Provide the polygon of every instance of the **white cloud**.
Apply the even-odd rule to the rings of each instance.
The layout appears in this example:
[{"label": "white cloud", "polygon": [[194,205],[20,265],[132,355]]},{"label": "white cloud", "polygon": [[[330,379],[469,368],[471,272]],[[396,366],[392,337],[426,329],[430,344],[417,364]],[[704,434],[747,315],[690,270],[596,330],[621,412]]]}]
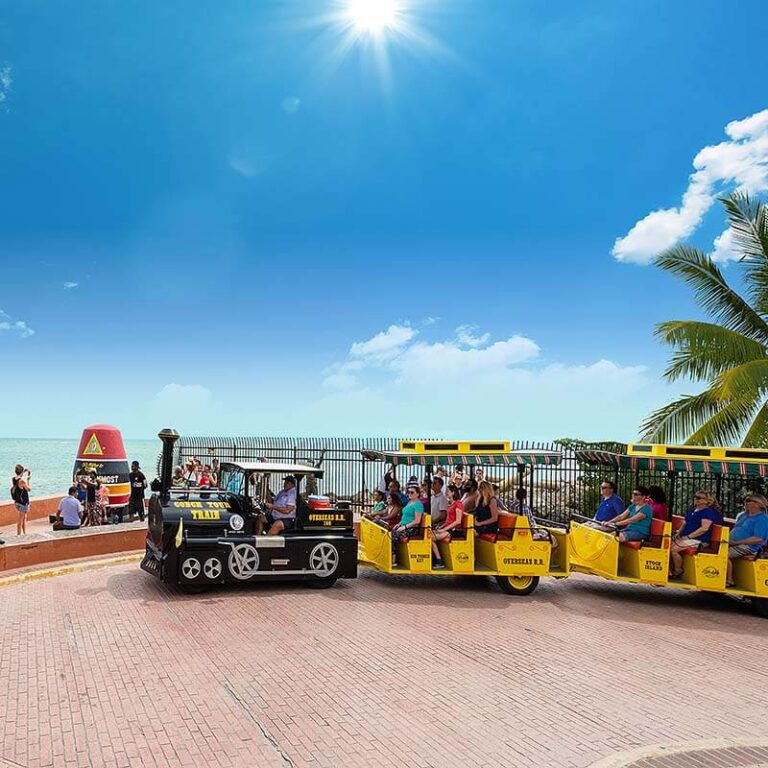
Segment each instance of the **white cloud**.
[{"label": "white cloud", "polygon": [[155,395],[155,404],[161,407],[168,407],[190,409],[206,407],[212,402],[212,395],[211,391],[201,385],[183,385],[172,383],[167,385]]},{"label": "white cloud", "polygon": [[399,325],[393,324],[385,331],[379,333],[367,341],[353,343],[350,349],[350,358],[366,358],[376,360],[384,360],[394,357],[402,347],[414,338],[418,332],[407,325]]},{"label": "white cloud", "polygon": [[[578,365],[542,361],[540,348],[531,338],[516,335],[494,342],[489,338],[471,348],[456,339],[432,341],[410,338],[385,357],[347,358],[325,371],[324,396],[307,406],[306,420],[336,423],[339,434],[365,430],[388,434],[425,434],[450,437],[467,436],[478,438],[551,438],[567,434],[579,434],[591,439],[635,436],[640,422],[661,398],[658,385],[642,365],[625,366],[603,359]],[[473,329],[472,339],[485,337]]]},{"label": "white cloud", "polygon": [[713,251],[711,255],[714,261],[719,262],[726,262],[726,261],[739,258],[740,254],[735,251],[733,240],[733,232],[729,227],[715,238],[713,245]]},{"label": "white cloud", "polygon": [[21,338],[29,338],[36,332],[26,324],[26,322],[19,320],[14,320],[8,315],[4,311],[0,310],[0,334],[13,334],[17,335]]},{"label": "white cloud", "polygon": [[64,290],[71,290],[78,287],[80,283],[74,282],[72,282],[68,281],[63,284]]},{"label": "white cloud", "polygon": [[283,99],[281,103],[281,107],[284,112],[289,115],[293,115],[297,113],[301,105],[301,101],[298,97],[290,96]]},{"label": "white cloud", "polygon": [[423,325],[428,326],[436,324],[442,318],[438,317],[429,316],[424,319],[423,324]]},{"label": "white cloud", "polygon": [[[679,207],[653,211],[635,224],[625,236],[617,239],[612,254],[620,261],[647,264],[659,253],[693,234],[699,227],[718,195],[734,189],[755,194],[768,191],[768,110],[763,110],[744,119],[729,123],[724,130],[730,139],[717,145],[705,146],[693,160],[694,170]],[[714,243],[716,258],[721,260],[734,257],[722,235]]]},{"label": "white cloud", "polygon": [[462,345],[474,348],[484,346],[490,338],[490,334],[486,333],[480,336],[474,335],[477,330],[477,326],[473,325],[463,325],[456,328],[456,337],[458,342]]}]

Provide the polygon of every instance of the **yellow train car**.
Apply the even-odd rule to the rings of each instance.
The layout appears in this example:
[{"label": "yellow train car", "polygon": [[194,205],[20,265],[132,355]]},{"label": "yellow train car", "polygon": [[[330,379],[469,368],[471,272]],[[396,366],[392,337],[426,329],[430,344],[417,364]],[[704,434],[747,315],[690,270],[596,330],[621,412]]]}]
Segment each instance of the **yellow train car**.
[{"label": "yellow train car", "polygon": [[[409,539],[398,541],[393,552],[392,534],[388,528],[364,517],[361,521],[359,563],[387,574],[409,574],[443,576],[451,575],[493,577],[504,592],[511,595],[527,595],[534,591],[543,575],[565,579],[570,573],[570,546],[567,527],[534,518],[533,524],[527,515],[500,511],[497,533],[477,533],[472,514],[464,514],[459,534],[452,536],[450,542],[439,542],[438,546],[445,568],[433,569],[432,552],[432,521],[429,512],[424,513],[421,525]],[[515,467],[520,481],[525,476],[530,482],[537,467],[558,465],[562,457],[561,452],[545,451],[495,451],[488,453],[459,453],[428,450],[423,446],[395,452],[362,451],[364,460],[394,466],[422,467],[425,480],[430,480],[436,468],[462,465],[469,468]],[[546,539],[540,533],[534,537],[534,531],[546,531]],[[458,445],[446,441],[449,446]],[[509,443],[494,443],[505,446]]]},{"label": "yellow train car", "polygon": [[768,619],[768,559],[759,553],[733,559],[733,586],[726,586],[730,532],[741,501],[749,492],[763,492],[768,483],[768,452],[747,449],[711,448],[703,446],[673,446],[646,444],[629,444],[626,454],[595,450],[580,450],[575,453],[584,475],[591,473],[599,485],[600,475],[613,480],[620,489],[632,486],[656,484],[665,489],[670,510],[687,505],[679,503],[683,491],[694,489],[710,490],[720,499],[725,517],[722,525],[711,525],[711,542],[695,550],[682,551],[683,571],[679,577],[671,577],[669,551],[675,531],[679,530],[685,519],[679,515],[672,515],[669,521],[653,520],[650,539],[641,543],[620,543],[613,532],[596,529],[587,517],[574,515],[569,526],[571,570],[615,580],[721,593],[738,599],[750,601],[758,614]]}]

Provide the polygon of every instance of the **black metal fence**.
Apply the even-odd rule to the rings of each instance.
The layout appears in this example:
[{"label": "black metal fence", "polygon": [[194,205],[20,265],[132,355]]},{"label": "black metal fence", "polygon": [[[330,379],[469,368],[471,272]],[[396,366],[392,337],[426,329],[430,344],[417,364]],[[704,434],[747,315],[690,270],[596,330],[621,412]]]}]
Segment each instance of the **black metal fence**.
[{"label": "black metal fence", "polygon": [[[399,438],[299,438],[253,437],[226,438],[218,437],[181,437],[176,446],[176,463],[195,457],[205,464],[216,458],[220,461],[255,461],[260,460],[308,463],[325,469],[324,477],[317,483],[316,491],[335,499],[350,499],[356,507],[368,507],[386,469],[381,463],[363,460],[360,450],[388,451],[397,450]],[[484,472],[487,479],[499,486],[501,498],[510,503],[517,487],[526,488],[530,505],[538,515],[561,521],[567,520],[570,513],[581,511],[577,461],[572,451],[566,451],[562,465],[519,468],[515,466],[486,468]],[[553,442],[516,441],[512,445],[513,450],[563,450],[563,446]],[[414,475],[419,481],[424,477],[424,467],[397,467],[396,475],[403,485]]]},{"label": "black metal fence", "polygon": [[[561,464],[521,468],[516,466],[486,468],[486,478],[499,486],[499,496],[508,503],[512,501],[516,487],[525,487],[530,506],[538,516],[561,522],[567,521],[572,513],[592,515],[600,501],[600,484],[603,479],[611,479],[618,484],[618,494],[629,504],[633,487],[657,485],[666,491],[674,514],[682,514],[692,506],[694,492],[699,489],[711,490],[717,496],[726,515],[735,516],[746,493],[752,491],[765,492],[767,483],[761,478],[717,477],[707,474],[686,473],[675,478],[674,486],[668,472],[618,471],[603,466],[591,467],[577,460],[573,449],[578,441],[558,442],[515,441],[512,450],[551,450],[563,452]],[[312,464],[325,470],[324,476],[311,491],[327,495],[333,499],[350,499],[357,508],[368,507],[385,471],[383,464],[362,459],[360,451],[364,449],[378,451],[396,450],[400,440],[393,438],[298,438],[266,437],[182,437],[176,445],[176,464],[195,457],[205,464],[216,458],[220,461],[251,461],[262,460]],[[397,476],[403,485],[413,476],[422,480],[424,468],[403,466],[397,468]],[[599,448],[623,452],[622,445],[601,443]]]}]

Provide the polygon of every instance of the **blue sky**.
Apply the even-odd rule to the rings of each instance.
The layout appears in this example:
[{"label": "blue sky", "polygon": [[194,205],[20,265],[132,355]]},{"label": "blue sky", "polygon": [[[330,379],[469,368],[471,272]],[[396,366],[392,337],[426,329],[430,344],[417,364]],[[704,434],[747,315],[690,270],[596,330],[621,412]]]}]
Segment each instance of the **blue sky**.
[{"label": "blue sky", "polygon": [[129,437],[150,436],[167,423],[187,432],[258,434],[408,434],[540,438],[568,435],[632,439],[646,413],[692,386],[666,386],[660,379],[667,353],[651,336],[655,322],[697,315],[686,289],[647,263],[652,250],[684,239],[709,250],[725,224],[713,195],[736,186],[762,192],[768,149],[763,49],[768,23],[766,4],[745,0],[736,11],[717,2],[519,2],[515,0],[397,0],[396,25],[379,34],[352,25],[349,2],[333,0],[117,3],[79,2],[2,2],[0,16],[0,263],[4,278],[0,286],[0,436],[78,436],[83,424],[113,422]]}]

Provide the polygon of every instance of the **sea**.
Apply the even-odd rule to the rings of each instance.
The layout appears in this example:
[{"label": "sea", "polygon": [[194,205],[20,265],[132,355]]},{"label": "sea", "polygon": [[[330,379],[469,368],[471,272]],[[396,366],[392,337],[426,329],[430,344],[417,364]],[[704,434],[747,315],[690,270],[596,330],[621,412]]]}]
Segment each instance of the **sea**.
[{"label": "sea", "polygon": [[[31,470],[31,498],[56,494],[65,495],[71,482],[75,459],[79,441],[75,439],[30,439],[0,438],[0,501],[9,500],[11,482],[16,464],[21,464]],[[125,439],[124,442],[129,462],[137,460],[149,481],[157,475],[157,465],[161,447],[160,441],[156,439],[138,440]]]}]

